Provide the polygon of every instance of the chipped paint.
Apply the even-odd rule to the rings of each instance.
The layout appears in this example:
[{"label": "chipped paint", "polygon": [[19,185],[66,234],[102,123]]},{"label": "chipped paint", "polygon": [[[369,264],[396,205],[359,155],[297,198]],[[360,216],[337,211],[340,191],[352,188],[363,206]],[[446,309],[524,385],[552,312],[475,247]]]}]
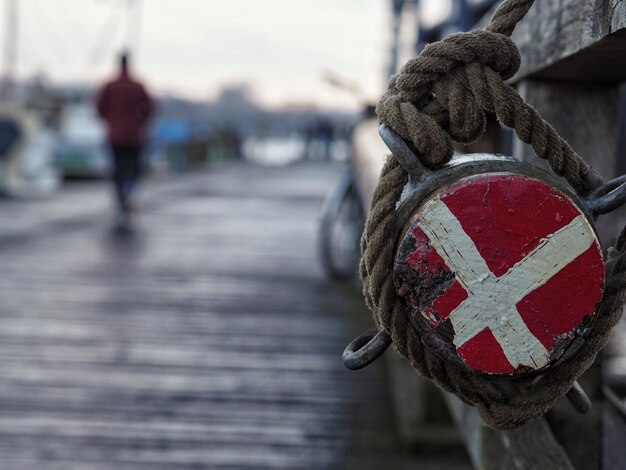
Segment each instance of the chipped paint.
[{"label": "chipped paint", "polygon": [[[540,181],[517,175],[491,175],[462,182],[434,197],[423,205],[403,242],[406,265],[413,271],[412,282],[404,282],[403,294],[436,331],[442,331],[442,322],[451,324],[454,336],[445,339],[453,344],[459,357],[471,368],[494,374],[510,374],[517,370],[540,369],[555,361],[575,335],[573,331],[594,314],[596,303],[600,300],[604,273],[602,255],[595,234],[585,217],[568,197]],[[443,288],[436,281],[444,278],[448,280]],[[420,286],[418,292],[407,292],[416,284]]]}]

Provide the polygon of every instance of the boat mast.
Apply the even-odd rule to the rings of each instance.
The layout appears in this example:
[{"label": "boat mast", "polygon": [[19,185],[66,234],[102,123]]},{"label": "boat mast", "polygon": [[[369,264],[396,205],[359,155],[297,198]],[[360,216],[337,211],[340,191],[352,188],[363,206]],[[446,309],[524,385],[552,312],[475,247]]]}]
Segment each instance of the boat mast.
[{"label": "boat mast", "polygon": [[0,90],[0,98],[4,101],[10,100],[13,96],[13,90],[16,77],[17,46],[18,23],[17,18],[18,14],[17,9],[17,0],[5,0],[5,32],[3,53],[2,86]]},{"label": "boat mast", "polygon": [[126,0],[125,16],[124,21],[125,25],[124,40],[123,48],[134,56],[138,53],[141,25],[142,7],[141,0]]}]

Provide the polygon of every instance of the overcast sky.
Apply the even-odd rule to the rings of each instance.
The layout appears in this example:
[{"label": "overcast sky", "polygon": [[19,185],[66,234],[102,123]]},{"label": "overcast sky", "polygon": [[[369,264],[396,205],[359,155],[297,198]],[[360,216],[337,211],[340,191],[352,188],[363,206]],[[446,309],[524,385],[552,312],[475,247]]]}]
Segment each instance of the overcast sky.
[{"label": "overcast sky", "polygon": [[[18,0],[18,76],[23,77],[42,72],[54,83],[83,82],[95,83],[111,74],[116,54],[127,40],[136,48],[136,69],[153,90],[200,99],[211,97],[226,83],[249,83],[259,100],[267,104],[316,103],[322,106],[348,107],[357,104],[355,99],[325,83],[322,77],[327,70],[359,84],[367,96],[377,97],[384,89],[384,73],[390,36],[388,0],[135,0],[130,15],[125,15],[127,0]],[[2,4],[3,24],[5,11]]]}]

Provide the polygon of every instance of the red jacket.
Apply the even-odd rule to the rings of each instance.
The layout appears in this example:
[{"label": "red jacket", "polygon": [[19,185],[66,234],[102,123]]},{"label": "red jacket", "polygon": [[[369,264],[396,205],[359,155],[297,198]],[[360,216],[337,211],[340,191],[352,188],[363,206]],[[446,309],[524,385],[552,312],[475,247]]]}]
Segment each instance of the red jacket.
[{"label": "red jacket", "polygon": [[152,100],[142,85],[134,80],[126,73],[122,72],[118,78],[104,86],[100,91],[96,100],[97,109],[100,115],[106,122],[108,129],[108,139],[110,144],[143,144],[145,137],[145,129],[154,107]]}]

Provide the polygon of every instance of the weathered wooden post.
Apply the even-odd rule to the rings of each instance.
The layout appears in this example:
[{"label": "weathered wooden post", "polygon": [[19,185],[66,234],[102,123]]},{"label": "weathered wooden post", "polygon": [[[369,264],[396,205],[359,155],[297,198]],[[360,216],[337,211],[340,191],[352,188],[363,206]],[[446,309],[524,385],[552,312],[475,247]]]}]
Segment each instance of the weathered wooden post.
[{"label": "weathered wooden post", "polygon": [[[598,269],[599,250],[593,230],[585,224],[575,227],[590,241],[578,250],[591,258],[580,264],[583,271],[592,270],[583,276],[588,295],[578,297],[589,301],[590,305],[569,306],[546,322],[571,319],[571,328],[553,349],[541,348],[529,336],[507,351],[508,340],[498,341],[498,322],[489,329],[493,335],[482,339],[468,333],[466,338],[459,338],[459,332],[471,330],[471,321],[484,310],[473,307],[476,297],[464,282],[465,278],[479,278],[487,284],[498,267],[492,267],[490,259],[476,260],[467,276],[462,273],[472,259],[468,246],[479,243],[481,223],[477,221],[473,233],[468,228],[485,213],[460,215],[469,207],[499,205],[518,184],[504,176],[493,177],[493,173],[512,173],[540,185],[543,178],[522,164],[511,162],[516,168],[492,167],[488,156],[481,161],[465,162],[465,172],[452,170],[429,186],[428,178],[415,178],[403,195],[404,201],[418,194],[419,207],[402,230],[396,260],[396,283],[414,308],[424,312],[413,327],[427,337],[431,348],[440,354],[490,374],[511,373],[512,364],[517,371],[517,348],[522,343],[529,360],[518,362],[528,368],[537,370],[559,360],[576,341],[574,331],[580,331],[595,304],[603,272]],[[522,65],[513,79],[525,99],[582,155],[608,179],[617,173],[620,140],[619,127],[619,82],[626,77],[626,8],[623,2],[615,0],[546,0],[535,4],[512,38],[521,50]],[[601,441],[604,428],[600,373],[597,367],[588,373],[594,380],[583,384],[595,403],[592,413],[579,417],[569,408],[558,405],[548,418],[541,418],[513,431],[495,431],[484,426],[473,408],[448,395],[449,406],[465,437],[468,449],[476,466],[482,468],[612,468],[622,449]],[[574,204],[549,213],[558,215],[548,222],[560,225],[549,233],[556,234],[590,209],[576,203],[576,197],[553,181],[549,181],[551,189],[534,188],[527,194],[551,200],[570,200]],[[379,156],[356,152],[358,172],[364,193],[371,194],[373,174],[382,164],[368,161]],[[605,242],[613,240],[625,219],[621,210],[597,225],[599,236]],[[513,295],[523,282],[517,279],[499,295],[500,281],[486,294],[490,299],[499,296],[498,308],[516,299]],[[465,316],[459,315],[452,323],[454,327],[436,331],[443,319],[453,311],[458,313],[459,305],[467,305]],[[489,343],[495,338],[504,353],[497,359],[485,356],[482,341]],[[521,161],[536,161],[528,148],[518,143],[514,155]],[[565,222],[558,216],[577,208],[581,212]],[[455,230],[455,220],[461,224],[473,242]],[[544,281],[558,282],[564,271],[558,270]],[[539,226],[519,228],[523,239]],[[447,276],[445,266],[456,265],[456,277]],[[515,207],[505,207],[503,213],[515,218]],[[481,274],[480,267],[486,260],[489,270]],[[491,190],[501,193],[492,200],[488,194]],[[405,150],[391,147],[396,157]],[[474,197],[483,197],[475,204],[467,203]],[[588,313],[576,316],[576,307]],[[561,291],[563,301],[570,294]],[[558,259],[562,262],[564,253],[559,252]],[[550,193],[555,187],[562,193]],[[485,178],[471,177],[483,173]],[[456,282],[458,288],[449,289]]]},{"label": "weathered wooden post", "polygon": [[[620,91],[620,82],[626,79],[626,5],[618,0],[572,1],[562,2],[538,2],[512,37],[522,52],[522,67],[514,79],[523,98],[537,109],[573,147],[608,179],[622,173],[625,148],[620,136],[620,104],[623,100]],[[616,459],[620,460],[620,466],[626,466],[623,447],[615,442],[619,430],[611,430],[615,437],[604,432],[606,411],[610,405],[604,399],[601,357],[582,379],[582,384],[594,403],[590,414],[579,416],[559,404],[548,416],[553,432],[577,468],[617,468]],[[612,242],[626,221],[626,213],[623,209],[599,220],[597,227],[600,238],[606,244]],[[521,160],[527,161],[532,158],[531,151],[526,145],[517,142],[514,155]]]}]

